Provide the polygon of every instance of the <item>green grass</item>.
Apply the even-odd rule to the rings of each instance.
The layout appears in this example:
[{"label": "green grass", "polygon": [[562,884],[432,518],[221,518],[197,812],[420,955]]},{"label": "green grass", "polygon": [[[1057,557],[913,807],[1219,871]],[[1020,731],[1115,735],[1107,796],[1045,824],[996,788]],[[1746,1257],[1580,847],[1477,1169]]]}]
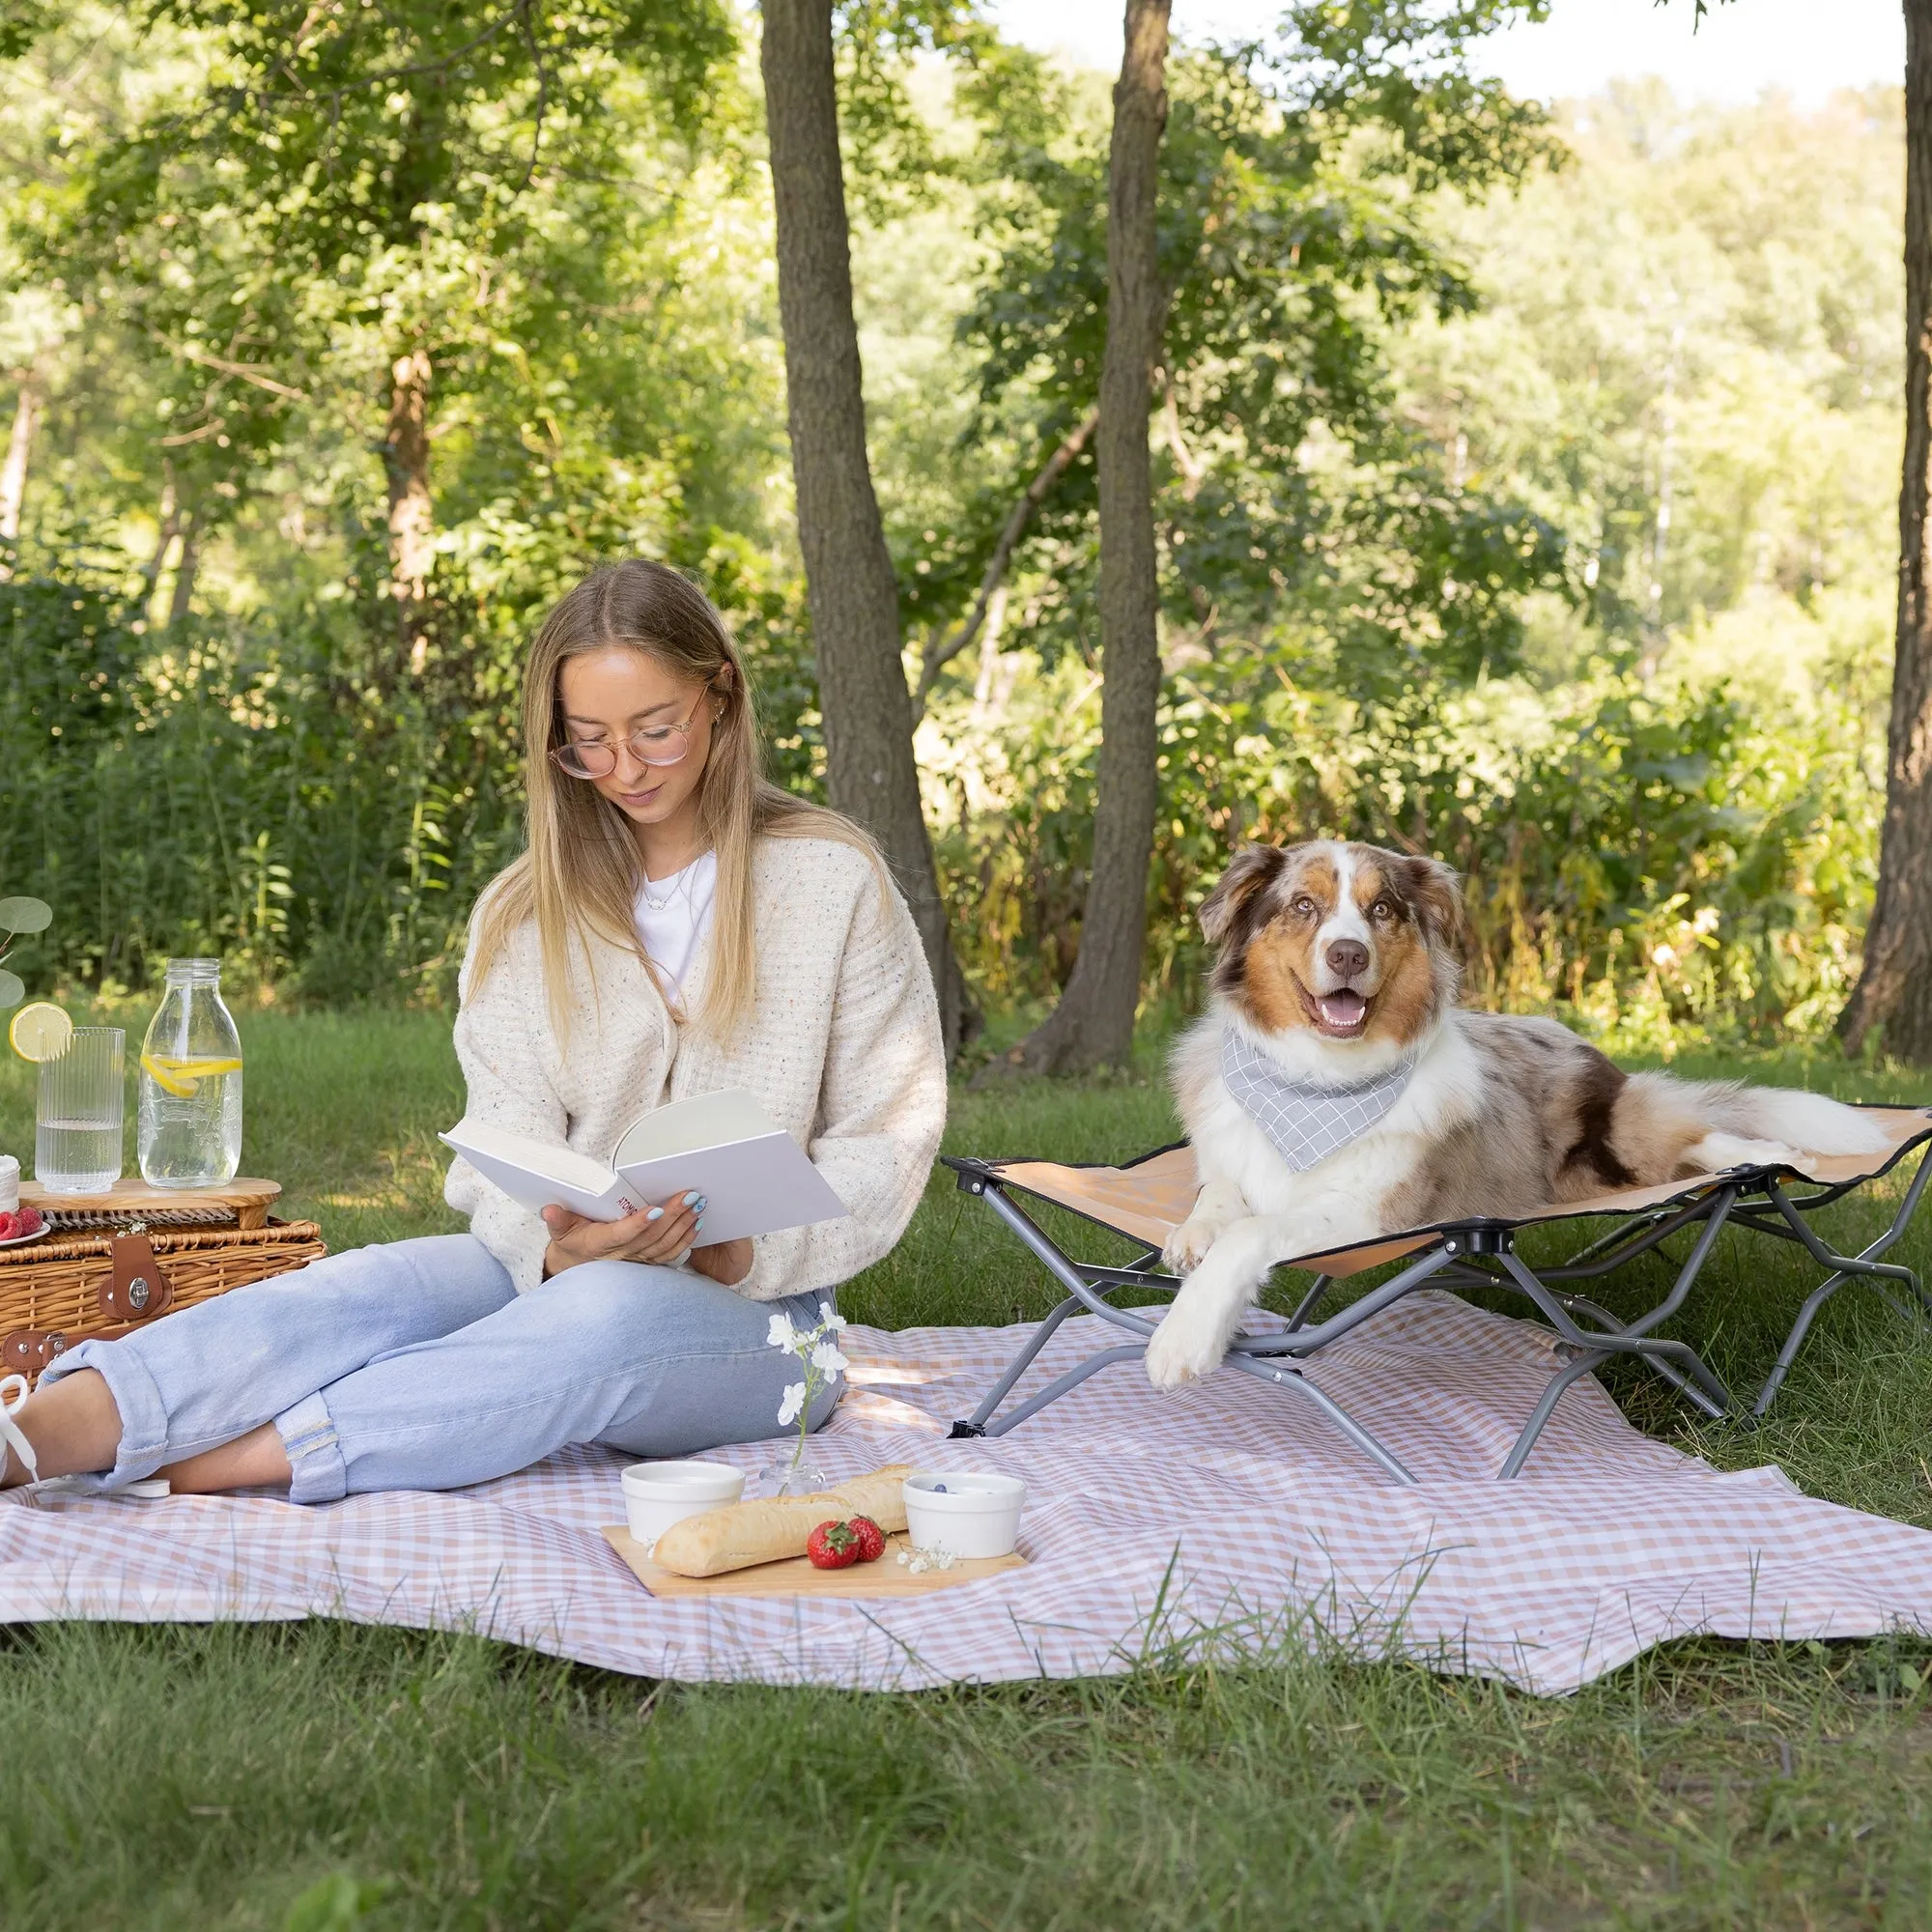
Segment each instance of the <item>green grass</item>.
[{"label": "green grass", "polygon": [[[640,1684],[468,1639],[318,1623],[281,1628],[54,1626],[16,1630],[0,1650],[0,1921],[12,1932],[46,1927],[955,1927],[1922,1925],[1932,1914],[1932,1642],[1670,1645],[1562,1702],[1317,1654],[1229,1670],[1175,1657],[1121,1680],[889,1696]],[[247,1018],[249,1170],[279,1175],[337,1246],[446,1228],[434,1134],[462,1101],[444,1023],[413,1015],[265,1015]],[[1932,1524],[1932,1335],[1850,1293],[1833,1306],[1764,1430],[1698,1430],[1638,1379],[1612,1382],[1636,1419],[1730,1467],[1776,1460],[1812,1493]],[[899,1251],[843,1295],[853,1317],[889,1325],[1034,1317],[1053,1300],[1043,1275],[941,1177]],[[1173,1136],[1152,1053],[1132,1078],[956,1096],[952,1148],[1116,1159]],[[1728,1371],[1762,1370],[1800,1289],[1791,1262],[1737,1240],[1724,1246],[1684,1326]],[[1864,1098],[1920,1098],[1925,1083],[1786,1057],[1751,1070]],[[31,1095],[24,1068],[0,1061],[0,1147],[31,1145]],[[1839,1236],[1880,1224],[1883,1203],[1839,1208]],[[1932,1215],[1906,1258],[1932,1262]]]}]

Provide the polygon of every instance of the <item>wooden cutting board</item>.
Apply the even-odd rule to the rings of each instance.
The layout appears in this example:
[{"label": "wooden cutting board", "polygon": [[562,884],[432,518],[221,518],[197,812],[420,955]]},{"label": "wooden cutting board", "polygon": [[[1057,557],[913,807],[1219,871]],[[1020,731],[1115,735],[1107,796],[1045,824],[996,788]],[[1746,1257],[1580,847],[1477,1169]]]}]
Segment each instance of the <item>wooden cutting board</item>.
[{"label": "wooden cutting board", "polygon": [[1017,1551],[1002,1557],[957,1561],[951,1569],[914,1574],[896,1561],[897,1551],[907,1544],[903,1535],[889,1537],[887,1550],[877,1561],[838,1570],[820,1570],[804,1557],[758,1565],[704,1578],[689,1577],[659,1568],[622,1525],[604,1526],[603,1535],[651,1595],[664,1598],[688,1597],[879,1599],[916,1596],[974,1581],[1027,1566]]},{"label": "wooden cutting board", "polygon": [[136,1178],[123,1179],[103,1192],[84,1195],[53,1193],[32,1180],[21,1179],[18,1195],[22,1205],[38,1207],[43,1213],[73,1213],[136,1218],[148,1211],[162,1216],[171,1210],[220,1210],[233,1215],[243,1231],[264,1227],[270,1208],[283,1191],[278,1181],[256,1178],[238,1178],[222,1185],[200,1188],[156,1188]]}]

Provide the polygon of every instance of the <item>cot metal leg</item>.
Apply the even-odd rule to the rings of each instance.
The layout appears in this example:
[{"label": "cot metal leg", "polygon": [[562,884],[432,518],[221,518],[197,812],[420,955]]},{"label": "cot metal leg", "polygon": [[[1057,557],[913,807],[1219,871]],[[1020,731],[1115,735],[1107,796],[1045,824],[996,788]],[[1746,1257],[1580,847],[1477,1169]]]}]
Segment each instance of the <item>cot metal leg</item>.
[{"label": "cot metal leg", "polygon": [[[1643,1364],[1713,1419],[1722,1419],[1725,1412],[1715,1406],[1690,1378],[1665,1358],[1651,1350],[1645,1350],[1639,1357]],[[1605,1332],[1617,1332],[1622,1324],[1609,1311],[1585,1297],[1557,1293],[1554,1297],[1573,1314],[1579,1312],[1600,1322]]]},{"label": "cot metal leg", "polygon": [[988,1419],[1066,1318],[1082,1305],[1070,1295],[1058,1305],[1038,1325],[1033,1337],[1021,1350],[970,1419],[953,1422],[950,1439],[961,1439],[985,1435]]},{"label": "cot metal leg", "polygon": [[1591,1279],[1613,1273],[1637,1257],[1657,1249],[1676,1232],[1715,1211],[1712,1197],[1702,1197],[1676,1210],[1663,1209],[1626,1222],[1561,1264],[1544,1269],[1548,1281],[1565,1282]]},{"label": "cot metal leg", "polygon": [[1145,1344],[1136,1342],[1118,1345],[1100,1351],[1061,1376],[1008,1415],[978,1427],[955,1423],[952,1435],[954,1439],[967,1435],[998,1437],[1019,1425],[1097,1372],[1116,1363],[1139,1359],[1145,1355]]},{"label": "cot metal leg", "polygon": [[1463,1249],[1463,1240],[1453,1236],[1435,1247],[1406,1268],[1316,1326],[1292,1333],[1279,1332],[1257,1337],[1237,1337],[1231,1346],[1231,1351],[1264,1359],[1280,1355],[1304,1360],[1451,1266]]},{"label": "cot metal leg", "polygon": [[1926,1150],[1889,1228],[1856,1256],[1841,1255],[1830,1248],[1804,1219],[1776,1178],[1767,1181],[1766,1192],[1799,1242],[1832,1273],[1805,1299],[1771,1371],[1751,1406],[1751,1416],[1760,1419],[1767,1413],[1823,1305],[1845,1284],[1857,1278],[1897,1282],[1909,1289],[1923,1309],[1932,1309],[1932,1301],[1915,1270],[1877,1260],[1903,1237],[1932,1174],[1932,1149]]},{"label": "cot metal leg", "polygon": [[1608,1358],[1610,1351],[1603,1350],[1583,1354],[1551,1378],[1500,1469],[1497,1480],[1508,1481],[1517,1477],[1562,1397],[1574,1383]]},{"label": "cot metal leg", "polygon": [[[1128,1285],[1179,1286],[1170,1278],[1151,1277],[1139,1267],[1102,1269],[1074,1263],[993,1182],[970,1184],[1069,1294],[1048,1316],[971,1416],[952,1425],[952,1439],[1001,1436],[1109,1365],[1142,1357],[1156,1325],[1131,1310],[1112,1306],[1103,1298],[1114,1287]],[[1301,1327],[1333,1278],[1319,1276],[1294,1314],[1295,1332],[1237,1340],[1223,1362],[1272,1383],[1299,1388],[1348,1439],[1399,1483],[1411,1484],[1416,1480],[1399,1459],[1293,1366],[1269,1359],[1302,1348],[1312,1351],[1420,1284],[1453,1259],[1461,1245],[1453,1239],[1416,1261],[1390,1281],[1312,1333]],[[1102,1350],[1070,1369],[1007,1415],[997,1416],[998,1408],[1060,1325],[1081,1308],[1099,1316],[1140,1338]],[[1155,1258],[1151,1250],[1140,1261]]]},{"label": "cot metal leg", "polygon": [[[1085,1273],[996,1185],[986,1183],[974,1185],[970,1190],[979,1194],[1063,1288],[1088,1310],[1125,1329],[1151,1338],[1156,1324],[1131,1311],[1110,1306]],[[1130,1273],[1109,1269],[1108,1273]]]},{"label": "cot metal leg", "polygon": [[1766,1193],[1797,1238],[1821,1264],[1850,1273],[1894,1280],[1909,1288],[1928,1313],[1932,1313],[1932,1300],[1913,1269],[1876,1260],[1901,1239],[1918,1207],[1928,1179],[1932,1178],[1932,1148],[1921,1160],[1897,1213],[1888,1230],[1856,1257],[1846,1257],[1830,1248],[1803,1217],[1798,1205],[1792,1202],[1776,1177],[1766,1182]]},{"label": "cot metal leg", "polygon": [[1512,1280],[1545,1315],[1564,1342],[1579,1351],[1577,1359],[1553,1375],[1500,1470],[1498,1480],[1510,1480],[1520,1472],[1563,1396],[1583,1376],[1616,1352],[1634,1353],[1646,1359],[1670,1355],[1696,1387],[1685,1386],[1685,1392],[1715,1419],[1733,1409],[1731,1394],[1688,1345],[1657,1339],[1648,1332],[1669,1318],[1684,1301],[1719,1236],[1738,1190],[1725,1189],[1710,1213],[1667,1297],[1644,1317],[1629,1324],[1608,1323],[1608,1332],[1591,1333],[1578,1327],[1569,1310],[1513,1251],[1506,1248],[1496,1257]]},{"label": "cot metal leg", "polygon": [[1229,1353],[1222,1366],[1236,1368],[1278,1386],[1295,1388],[1315,1403],[1331,1424],[1364,1454],[1372,1460],[1399,1484],[1414,1487],[1418,1479],[1365,1428],[1354,1420],[1339,1404],[1306,1377],[1298,1366],[1275,1365],[1263,1358]]},{"label": "cot metal leg", "polygon": [[1326,1274],[1317,1275],[1288,1321],[1286,1332],[1294,1333],[1301,1329],[1319,1302],[1333,1284],[1333,1276]]},{"label": "cot metal leg", "polygon": [[1834,1272],[1806,1297],[1771,1371],[1758,1392],[1751,1408],[1752,1417],[1761,1419],[1766,1415],[1798,1353],[1818,1312],[1837,1289],[1854,1277],[1841,1269]]}]

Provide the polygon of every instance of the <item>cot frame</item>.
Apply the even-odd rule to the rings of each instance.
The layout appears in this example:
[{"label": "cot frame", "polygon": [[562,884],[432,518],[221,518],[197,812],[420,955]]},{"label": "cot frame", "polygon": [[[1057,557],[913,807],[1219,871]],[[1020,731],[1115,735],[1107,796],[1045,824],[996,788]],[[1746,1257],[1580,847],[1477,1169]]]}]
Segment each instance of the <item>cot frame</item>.
[{"label": "cot frame", "polygon": [[[1409,1232],[1423,1240],[1391,1277],[1321,1321],[1313,1317],[1341,1273],[1317,1273],[1282,1331],[1234,1338],[1221,1365],[1297,1392],[1393,1481],[1406,1486],[1418,1480],[1397,1455],[1303,1372],[1311,1357],[1420,1288],[1500,1288],[1523,1294],[1554,1331],[1558,1364],[1498,1471],[1496,1481],[1517,1478],[1567,1390],[1614,1354],[1634,1355],[1709,1418],[1753,1424],[1767,1412],[1823,1305],[1844,1286],[1867,1282],[1903,1316],[1932,1318],[1932,1297],[1915,1270],[1882,1259],[1906,1233],[1932,1175],[1932,1117],[1924,1129],[1900,1143],[1883,1166],[1854,1180],[1816,1183],[1778,1168],[1742,1167],[1692,1184],[1683,1195],[1629,1214],[1608,1208],[1531,1221],[1477,1218]],[[1021,1161],[942,1156],[963,1192],[982,1201],[1067,1293],[1036,1329],[973,1413],[952,1425],[952,1439],[1003,1436],[1099,1371],[1143,1357],[1156,1323],[1109,1298],[1126,1289],[1177,1293],[1181,1278],[1159,1268],[1160,1249],[1149,1247],[1125,1266],[1101,1265],[1070,1257],[1013,1197],[1030,1194],[1112,1233],[1124,1234],[1094,1213],[1017,1182],[1004,1171]],[[1802,1246],[1827,1273],[1805,1296],[1770,1372],[1749,1401],[1741,1401],[1689,1344],[1654,1333],[1687,1302],[1720,1235],[1731,1226]],[[1840,1253],[1821,1236],[1809,1218],[1899,1165],[1917,1150],[1918,1163],[1890,1225],[1857,1254]],[[1579,1291],[1694,1227],[1697,1232],[1665,1294],[1644,1313],[1626,1322]],[[1101,1349],[1002,1415],[1000,1407],[1065,1319],[1082,1312],[1095,1315],[1131,1337]],[[1607,1217],[1613,1226],[1557,1264],[1533,1270],[1515,1248],[1521,1229]],[[1126,1164],[1122,1173],[1186,1144],[1174,1142]]]}]

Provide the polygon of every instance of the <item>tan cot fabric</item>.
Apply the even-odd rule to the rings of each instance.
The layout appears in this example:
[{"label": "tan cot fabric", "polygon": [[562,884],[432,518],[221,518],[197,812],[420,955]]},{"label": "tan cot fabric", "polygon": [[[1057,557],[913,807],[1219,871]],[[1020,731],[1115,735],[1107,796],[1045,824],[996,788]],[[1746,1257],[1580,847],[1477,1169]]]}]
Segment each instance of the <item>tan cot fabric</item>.
[{"label": "tan cot fabric", "polygon": [[[1199,1186],[1192,1148],[1178,1147],[1128,1168],[1074,1167],[1034,1160],[993,1164],[1004,1182],[1070,1209],[1158,1249],[1190,1211]],[[1891,1164],[1906,1146],[1932,1133],[1932,1110],[1914,1108],[1865,1109],[1889,1136],[1889,1148],[1875,1154],[1852,1156],[1804,1155],[1795,1170],[1809,1181],[1837,1186],[1868,1179]],[[1707,1174],[1550,1205],[1511,1218],[1514,1226],[1581,1216],[1634,1214],[1655,1207],[1688,1201],[1720,1183],[1721,1177]],[[1328,1254],[1293,1258],[1287,1264],[1341,1276],[1375,1267],[1428,1245],[1434,1231],[1422,1229]]]}]

